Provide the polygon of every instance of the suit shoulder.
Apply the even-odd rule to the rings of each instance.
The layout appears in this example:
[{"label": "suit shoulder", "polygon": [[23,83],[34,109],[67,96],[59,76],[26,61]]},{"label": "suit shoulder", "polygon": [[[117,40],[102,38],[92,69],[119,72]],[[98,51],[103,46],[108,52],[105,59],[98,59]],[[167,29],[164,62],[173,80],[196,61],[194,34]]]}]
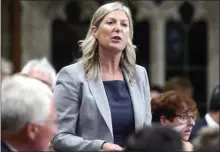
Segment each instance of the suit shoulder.
[{"label": "suit shoulder", "polygon": [[146,68],[140,65],[137,65],[136,63],[136,70],[142,71],[146,70],[144,69]]},{"label": "suit shoulder", "polygon": [[198,131],[202,128],[208,125],[207,124],[207,123],[205,119],[206,118],[202,119],[196,122],[197,123],[193,126],[191,134],[189,140],[191,141],[197,137],[198,135]]},{"label": "suit shoulder", "polygon": [[206,118],[202,119],[196,122],[196,123],[193,128],[194,129],[199,129],[204,126],[207,126],[207,123],[205,119]]},{"label": "suit shoulder", "polygon": [[138,65],[136,65],[136,77],[138,82],[140,82],[147,81],[148,84],[148,76],[146,69],[145,68],[145,67]]},{"label": "suit shoulder", "polygon": [[147,72],[145,68],[146,67],[141,66],[136,64],[136,70],[138,74],[144,73]]},{"label": "suit shoulder", "polygon": [[68,65],[64,67],[60,70],[61,71],[59,72],[64,71],[68,73],[75,73],[81,71],[83,71],[83,65],[82,61],[78,61],[78,62]]}]

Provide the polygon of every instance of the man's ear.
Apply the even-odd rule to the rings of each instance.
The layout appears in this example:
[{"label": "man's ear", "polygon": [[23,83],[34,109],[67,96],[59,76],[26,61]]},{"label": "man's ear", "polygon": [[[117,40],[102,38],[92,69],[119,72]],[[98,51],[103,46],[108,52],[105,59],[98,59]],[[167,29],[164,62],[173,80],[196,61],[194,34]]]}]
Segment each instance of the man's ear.
[{"label": "man's ear", "polygon": [[95,39],[96,37],[97,39],[97,36],[98,32],[97,34],[98,28],[95,26],[94,25],[91,29],[91,33]]},{"label": "man's ear", "polygon": [[27,134],[29,139],[31,140],[35,140],[37,136],[37,135],[39,132],[39,126],[34,123],[31,122],[27,124]]},{"label": "man's ear", "polygon": [[160,124],[164,126],[166,126],[167,123],[165,122],[167,121],[165,117],[166,116],[160,116]]}]

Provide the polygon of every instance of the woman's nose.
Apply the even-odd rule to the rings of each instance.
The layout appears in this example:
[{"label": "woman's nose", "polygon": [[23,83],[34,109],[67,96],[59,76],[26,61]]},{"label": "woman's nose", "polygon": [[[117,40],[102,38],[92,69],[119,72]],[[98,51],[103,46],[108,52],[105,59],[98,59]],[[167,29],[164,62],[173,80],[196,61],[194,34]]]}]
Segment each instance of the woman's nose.
[{"label": "woman's nose", "polygon": [[116,24],[115,27],[115,31],[117,32],[121,32],[122,30],[122,26],[120,24]]}]

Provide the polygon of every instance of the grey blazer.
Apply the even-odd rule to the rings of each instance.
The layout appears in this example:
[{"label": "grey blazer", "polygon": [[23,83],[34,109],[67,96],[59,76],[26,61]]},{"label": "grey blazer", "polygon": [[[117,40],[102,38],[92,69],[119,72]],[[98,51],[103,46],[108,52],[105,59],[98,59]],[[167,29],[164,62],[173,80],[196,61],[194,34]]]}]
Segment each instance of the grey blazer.
[{"label": "grey blazer", "polygon": [[[55,150],[60,152],[73,151],[94,151],[101,150],[101,147],[104,142],[109,142],[114,143],[112,124],[110,108],[108,102],[101,76],[95,79],[90,79],[86,78],[85,73],[83,67],[82,61],[73,64],[62,68],[58,75],[54,93],[58,116],[58,131],[53,139],[52,143]],[[129,83],[128,76],[124,70],[122,69],[125,79],[128,85],[129,90],[133,105],[135,122],[135,129],[136,131],[140,129],[145,125],[151,125],[151,119],[152,119],[150,103],[150,92],[148,78],[146,71],[143,67],[136,65],[136,69],[137,73],[136,78],[136,83]]]}]

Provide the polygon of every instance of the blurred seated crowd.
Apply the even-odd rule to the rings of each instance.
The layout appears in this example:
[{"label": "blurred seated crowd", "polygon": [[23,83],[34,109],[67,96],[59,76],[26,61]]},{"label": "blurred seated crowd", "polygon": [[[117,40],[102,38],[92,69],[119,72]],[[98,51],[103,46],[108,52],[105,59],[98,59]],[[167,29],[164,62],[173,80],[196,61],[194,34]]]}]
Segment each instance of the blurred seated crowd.
[{"label": "blurred seated crowd", "polygon": [[[220,92],[220,85],[216,85],[213,89],[211,97],[209,101],[209,109],[204,118],[200,118],[199,112],[197,108],[196,103],[193,98],[193,86],[187,78],[175,77],[166,82],[165,86],[163,87],[155,85],[151,85],[151,99],[152,125],[142,129],[130,135],[123,150],[124,151],[166,152],[187,151],[195,151],[199,152],[212,151],[216,152],[219,151],[219,136]],[[2,90],[1,111],[1,152],[24,151],[54,151],[51,141],[57,130],[57,123],[56,108],[53,97],[53,89],[56,82],[56,71],[46,58],[34,59],[27,62],[19,73],[12,74],[13,66],[10,61],[1,58],[1,72],[2,76],[1,85]]]}]

